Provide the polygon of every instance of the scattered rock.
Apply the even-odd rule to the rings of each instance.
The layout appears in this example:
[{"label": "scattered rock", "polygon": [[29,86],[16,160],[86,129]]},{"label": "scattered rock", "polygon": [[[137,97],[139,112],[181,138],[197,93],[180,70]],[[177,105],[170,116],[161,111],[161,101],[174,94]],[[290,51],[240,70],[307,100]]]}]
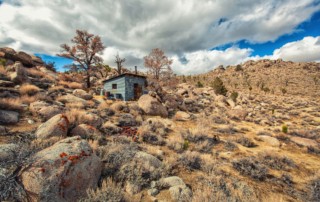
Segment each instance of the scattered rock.
[{"label": "scattered rock", "polygon": [[186,113],[188,112],[179,111],[177,112],[176,113],[174,117],[175,120],[180,121],[186,121],[190,120],[191,117],[190,114]]},{"label": "scattered rock", "polygon": [[95,127],[85,124],[80,124],[71,131],[71,135],[74,136],[79,136],[84,139],[98,139],[96,138],[101,137],[101,133]]},{"label": "scattered rock", "polygon": [[158,159],[152,155],[144,152],[143,152],[140,151],[135,154],[134,159],[140,161],[144,163],[145,166],[149,168],[151,172],[156,169],[162,166],[162,162]]},{"label": "scattered rock", "polygon": [[228,111],[228,115],[231,119],[240,120],[245,120],[245,119],[248,114],[249,113],[245,110],[241,109],[232,109]]},{"label": "scattered rock", "polygon": [[61,114],[63,111],[62,107],[56,105],[52,105],[50,106],[46,106],[42,108],[38,111],[39,116],[45,121],[49,119],[58,114]]},{"label": "scattered rock", "polygon": [[14,111],[2,110],[0,110],[0,123],[3,124],[15,124],[19,122],[19,113]]},{"label": "scattered rock", "polygon": [[58,98],[58,102],[59,101],[65,104],[68,103],[81,103],[85,105],[87,102],[87,101],[81,98],[75,96],[71,94],[67,94],[67,95],[62,96]]},{"label": "scattered rock", "polygon": [[14,83],[10,81],[0,80],[0,87],[13,87],[16,85]]},{"label": "scattered rock", "polygon": [[298,145],[308,147],[317,147],[318,145],[318,143],[314,140],[309,139],[305,138],[297,137],[292,137],[290,138],[292,142],[296,143]]},{"label": "scattered rock", "polygon": [[25,190],[32,194],[30,196],[33,201],[60,201],[64,202],[71,201],[76,201],[86,194],[86,190],[90,188],[92,189],[96,188],[101,174],[101,161],[94,153],[87,141],[83,140],[78,136],[61,140],[52,146],[41,151],[35,154],[31,166],[24,171],[21,176],[21,180],[24,186]]},{"label": "scattered rock", "polygon": [[159,192],[159,190],[157,189],[153,188],[148,190],[148,195],[152,196],[156,196]]},{"label": "scattered rock", "polygon": [[149,95],[143,95],[139,98],[138,103],[139,107],[148,115],[155,116],[159,116],[166,117],[168,116],[168,112],[166,108],[160,103],[158,99],[153,97]]},{"label": "scattered rock", "polygon": [[185,184],[181,178],[177,176],[169,176],[171,177],[164,178],[159,180],[159,181],[161,185],[159,185],[163,188],[167,188],[175,186],[185,186]]},{"label": "scattered rock", "polygon": [[77,97],[81,98],[85,100],[90,100],[94,97],[85,91],[81,89],[76,89],[73,91],[73,95]]},{"label": "scattered rock", "polygon": [[280,147],[280,141],[276,138],[269,136],[263,135],[261,135],[257,137],[257,139],[267,143],[268,144],[273,147]]},{"label": "scattered rock", "polygon": [[40,139],[46,139],[52,137],[66,137],[67,135],[69,124],[69,122],[66,116],[62,114],[57,114],[59,115],[56,115],[44,123],[40,125],[35,133],[36,137]]},{"label": "scattered rock", "polygon": [[177,185],[179,186],[174,186],[169,189],[170,193],[171,196],[173,200],[178,202],[181,201],[190,201],[192,196],[192,191],[187,186],[183,185]]}]

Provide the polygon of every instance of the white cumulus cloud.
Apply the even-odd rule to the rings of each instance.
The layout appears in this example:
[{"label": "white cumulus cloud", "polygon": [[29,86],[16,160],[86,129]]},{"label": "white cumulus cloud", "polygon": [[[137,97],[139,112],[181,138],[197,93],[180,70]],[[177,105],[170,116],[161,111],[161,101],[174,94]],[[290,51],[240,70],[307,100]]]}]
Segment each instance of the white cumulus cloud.
[{"label": "white cumulus cloud", "polygon": [[281,58],[285,60],[298,62],[319,61],[320,61],[320,37],[309,37],[311,36],[303,38],[303,39],[298,41],[292,42],[286,44],[280,48],[275,50],[270,58],[275,59]]},{"label": "white cumulus cloud", "polygon": [[[317,0],[294,1],[290,0],[198,0],[163,0],[159,1],[151,0],[123,0],[119,1],[109,0],[57,0],[53,1],[35,0],[4,0],[0,7],[0,47],[7,46],[33,53],[57,54],[60,50],[59,45],[63,43],[68,43],[75,33],[75,29],[85,29],[92,33],[100,35],[107,48],[103,56],[106,62],[113,66],[114,55],[119,51],[120,57],[127,57],[126,66],[143,65],[142,58],[154,48],[162,48],[169,57],[175,58],[174,69],[179,72],[204,72],[219,63],[226,65],[239,61],[252,50],[232,48],[224,51],[207,51],[210,49],[225,44],[245,40],[252,43],[261,43],[275,40],[280,36],[294,32],[296,27],[301,23],[309,19],[320,7]],[[180,62],[183,57],[187,62]],[[210,62],[206,65],[204,61]]]}]

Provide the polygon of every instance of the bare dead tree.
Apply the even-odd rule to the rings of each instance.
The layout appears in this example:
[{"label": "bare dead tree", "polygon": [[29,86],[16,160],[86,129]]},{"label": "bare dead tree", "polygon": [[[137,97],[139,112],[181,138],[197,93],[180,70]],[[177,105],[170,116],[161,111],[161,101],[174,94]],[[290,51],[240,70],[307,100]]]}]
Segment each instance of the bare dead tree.
[{"label": "bare dead tree", "polygon": [[123,68],[122,64],[127,60],[124,58],[120,58],[119,53],[116,53],[118,54],[114,57],[116,58],[115,62],[117,65],[117,71],[119,75],[122,73],[122,66]]},{"label": "bare dead tree", "polygon": [[57,55],[59,56],[71,59],[77,62],[78,63],[80,68],[86,72],[86,79],[87,87],[90,88],[90,72],[94,64],[98,64],[102,62],[102,58],[97,54],[102,54],[102,52],[105,48],[101,40],[100,36],[91,34],[84,30],[76,30],[76,36],[70,41],[75,45],[71,46],[64,44],[61,45],[62,50],[62,53]]},{"label": "bare dead tree", "polygon": [[149,73],[151,73],[156,80],[159,80],[162,73],[166,71],[170,71],[171,69],[172,60],[168,59],[168,57],[164,55],[164,51],[158,48],[154,49],[153,49],[149,55],[144,57],[144,65],[149,69]]}]

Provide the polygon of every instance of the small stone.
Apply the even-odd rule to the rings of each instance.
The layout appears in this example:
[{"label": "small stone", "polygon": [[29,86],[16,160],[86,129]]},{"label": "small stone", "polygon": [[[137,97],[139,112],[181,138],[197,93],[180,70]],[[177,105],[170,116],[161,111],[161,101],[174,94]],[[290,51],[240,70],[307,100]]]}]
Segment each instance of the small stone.
[{"label": "small stone", "polygon": [[159,190],[155,188],[150,189],[148,190],[148,194],[151,196],[154,196],[158,194],[159,192]]},{"label": "small stone", "polygon": [[31,125],[35,123],[33,120],[29,119],[28,118],[28,122],[27,120],[28,124],[30,124]]}]

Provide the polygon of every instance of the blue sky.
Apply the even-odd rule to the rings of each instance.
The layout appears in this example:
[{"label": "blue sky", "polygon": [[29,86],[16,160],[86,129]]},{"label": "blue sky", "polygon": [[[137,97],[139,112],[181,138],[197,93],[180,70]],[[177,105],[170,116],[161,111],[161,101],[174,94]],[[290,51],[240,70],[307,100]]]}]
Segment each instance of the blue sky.
[{"label": "blue sky", "polygon": [[85,29],[94,34],[100,35],[106,48],[102,56],[104,63],[114,66],[114,57],[118,52],[120,56],[126,58],[125,67],[131,69],[137,65],[141,70],[143,67],[143,57],[149,53],[153,48],[161,48],[173,60],[172,69],[179,74],[194,74],[207,72],[220,65],[235,65],[253,59],[281,59],[299,62],[320,61],[320,0],[237,0],[191,0],[187,1],[181,0],[172,1],[170,0],[154,1],[128,0],[119,1],[107,0],[96,0],[94,4],[86,0],[78,0],[76,5],[72,0],[59,1],[25,0],[0,0],[0,43],[0,47],[8,46],[15,49],[38,55],[47,62],[55,62],[59,71],[63,70],[63,65],[73,62],[63,58],[55,57],[60,51],[60,44],[69,42],[74,35],[76,29]]}]

